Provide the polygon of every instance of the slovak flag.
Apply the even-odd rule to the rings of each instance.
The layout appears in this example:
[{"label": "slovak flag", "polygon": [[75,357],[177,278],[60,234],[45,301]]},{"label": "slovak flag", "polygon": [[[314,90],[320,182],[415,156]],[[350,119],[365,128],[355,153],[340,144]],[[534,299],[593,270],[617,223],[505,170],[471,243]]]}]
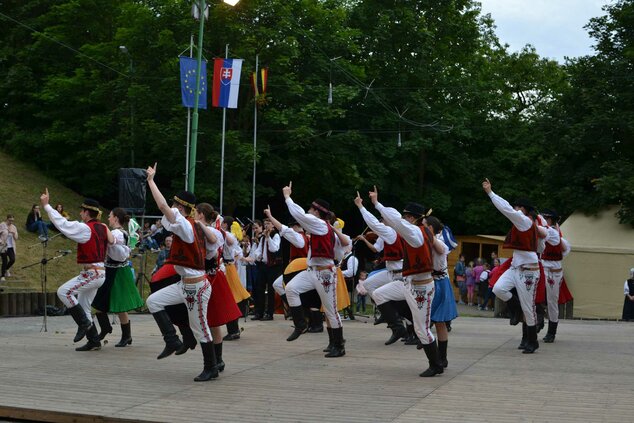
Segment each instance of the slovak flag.
[{"label": "slovak flag", "polygon": [[216,58],[214,62],[212,104],[214,107],[233,108],[237,108],[237,104],[239,89],[241,70],[243,59],[230,59]]}]

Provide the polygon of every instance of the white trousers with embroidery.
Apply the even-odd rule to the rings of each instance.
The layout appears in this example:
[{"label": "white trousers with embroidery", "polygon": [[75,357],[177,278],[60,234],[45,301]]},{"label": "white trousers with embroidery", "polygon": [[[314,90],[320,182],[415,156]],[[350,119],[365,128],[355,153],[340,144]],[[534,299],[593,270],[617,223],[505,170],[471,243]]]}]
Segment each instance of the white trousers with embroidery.
[{"label": "white trousers with embroidery", "polygon": [[408,277],[404,281],[400,280],[389,283],[379,288],[374,291],[372,297],[377,305],[385,303],[389,301],[406,301],[412,314],[414,329],[422,344],[430,344],[434,342],[435,338],[431,330],[431,306],[433,301],[435,290],[435,285],[433,281],[426,284],[412,284]]},{"label": "white trousers with embroidery", "polygon": [[403,279],[400,272],[396,273],[392,271],[388,270],[384,270],[376,273],[369,277],[365,280],[359,282],[358,292],[362,294],[368,293],[372,297],[373,292],[391,282]]},{"label": "white trousers with embroidery", "polygon": [[181,281],[161,289],[148,297],[146,303],[150,312],[155,313],[165,309],[166,306],[184,303],[187,309],[189,321],[189,325],[197,340],[202,343],[212,342],[212,336],[207,319],[207,312],[208,304],[212,291],[210,282],[206,279],[194,284],[186,284]]},{"label": "white trousers with embroidery", "polygon": [[555,323],[558,322],[559,310],[559,305],[558,303],[561,284],[563,277],[563,270],[555,271],[552,269],[544,268],[546,280],[546,293],[548,313],[548,320]]},{"label": "white trousers with embroidery", "polygon": [[84,311],[89,321],[92,322],[91,309],[91,305],[96,295],[97,291],[105,281],[105,270],[84,270],[77,276],[71,279],[59,287],[57,291],[58,297],[67,308],[71,308],[79,304]]},{"label": "white trousers with embroidery", "polygon": [[286,294],[286,291],[284,285],[283,279],[283,275],[281,275],[274,281],[273,285],[272,285],[277,294],[281,296]]},{"label": "white trousers with embroidery", "polygon": [[337,309],[336,285],[337,281],[334,269],[314,270],[309,268],[296,275],[286,286],[286,293],[288,302],[291,307],[296,307],[301,306],[300,294],[315,289],[320,297],[325,314],[331,328],[342,328],[342,322]]},{"label": "white trousers with embroidery", "polygon": [[[535,326],[537,320],[535,302],[538,281],[540,276],[539,269],[535,270],[527,270],[520,267],[510,267],[498,280],[493,288],[493,292],[497,297],[506,302],[512,297],[511,289],[515,288],[517,292],[524,316],[527,326]],[[537,263],[533,266],[537,267]]]}]

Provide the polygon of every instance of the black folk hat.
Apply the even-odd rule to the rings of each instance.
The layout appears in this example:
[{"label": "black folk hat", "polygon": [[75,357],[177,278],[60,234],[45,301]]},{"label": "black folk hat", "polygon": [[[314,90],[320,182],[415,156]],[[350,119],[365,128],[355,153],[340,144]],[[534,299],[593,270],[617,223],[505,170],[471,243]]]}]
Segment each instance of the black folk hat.
[{"label": "black folk hat", "polygon": [[554,221],[558,221],[560,217],[558,213],[553,209],[543,209],[540,214],[544,217],[546,218],[550,218]]},{"label": "black folk hat", "polygon": [[191,209],[195,209],[196,205],[196,196],[192,193],[188,191],[184,190],[176,194],[173,199],[175,201],[183,206],[188,207]]},{"label": "black folk hat", "polygon": [[93,199],[88,198],[87,197],[79,207],[86,210],[90,210],[98,212],[100,212],[100,205],[98,201]]},{"label": "black folk hat", "polygon": [[326,200],[320,199],[318,198],[313,201],[310,206],[311,207],[315,209],[320,211],[325,214],[330,214],[330,204]]},{"label": "black folk hat", "polygon": [[517,198],[512,204],[513,207],[523,207],[527,209],[527,211],[530,211],[535,210],[534,206],[528,199],[524,198]]},{"label": "black folk hat", "polygon": [[427,210],[423,205],[415,202],[409,202],[405,207],[402,212],[404,214],[408,214],[414,216],[418,218],[426,216]]}]

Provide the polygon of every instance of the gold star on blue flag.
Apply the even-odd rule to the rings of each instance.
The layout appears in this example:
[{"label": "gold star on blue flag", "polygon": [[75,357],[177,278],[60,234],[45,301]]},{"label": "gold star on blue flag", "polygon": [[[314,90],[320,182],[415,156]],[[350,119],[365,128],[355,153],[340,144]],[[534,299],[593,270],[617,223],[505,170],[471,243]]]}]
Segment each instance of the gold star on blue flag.
[{"label": "gold star on blue flag", "polygon": [[[182,98],[182,103],[184,107],[193,108],[195,101],[196,81],[197,63],[196,59],[183,56],[179,57],[180,63],[181,94]],[[201,64],[201,70],[199,96],[199,109],[207,109],[207,84],[206,61],[203,60]]]}]

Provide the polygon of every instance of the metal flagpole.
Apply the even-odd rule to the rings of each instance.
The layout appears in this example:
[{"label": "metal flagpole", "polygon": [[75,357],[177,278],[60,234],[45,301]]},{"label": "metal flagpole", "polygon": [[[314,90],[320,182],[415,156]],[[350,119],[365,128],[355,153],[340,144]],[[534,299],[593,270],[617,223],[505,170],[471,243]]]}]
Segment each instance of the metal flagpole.
[{"label": "metal flagpole", "polygon": [[[252,194],[252,213],[251,220],[254,221],[255,219],[255,201],[256,179],[256,168],[257,146],[257,114],[258,108],[257,103],[257,99],[256,97],[254,107],[254,122],[253,145],[253,171]],[[259,55],[256,55],[255,68],[255,85],[257,88],[258,76],[258,71]]]},{"label": "metal flagpole", "polygon": [[[223,107],[222,135],[221,158],[221,166],[220,185],[220,189],[219,212],[221,216],[223,213],[223,195],[224,173],[224,168],[225,146],[225,138],[226,116],[226,107]],[[228,58],[228,48],[229,44],[226,44],[225,58]]]},{"label": "metal flagpole", "polygon": [[[188,190],[189,165],[189,151],[190,147],[191,127],[191,108],[188,108],[187,123],[187,129],[186,152],[186,161],[185,184],[185,190]],[[191,34],[190,39],[190,53],[189,57],[192,58],[193,56],[193,34]]]}]

